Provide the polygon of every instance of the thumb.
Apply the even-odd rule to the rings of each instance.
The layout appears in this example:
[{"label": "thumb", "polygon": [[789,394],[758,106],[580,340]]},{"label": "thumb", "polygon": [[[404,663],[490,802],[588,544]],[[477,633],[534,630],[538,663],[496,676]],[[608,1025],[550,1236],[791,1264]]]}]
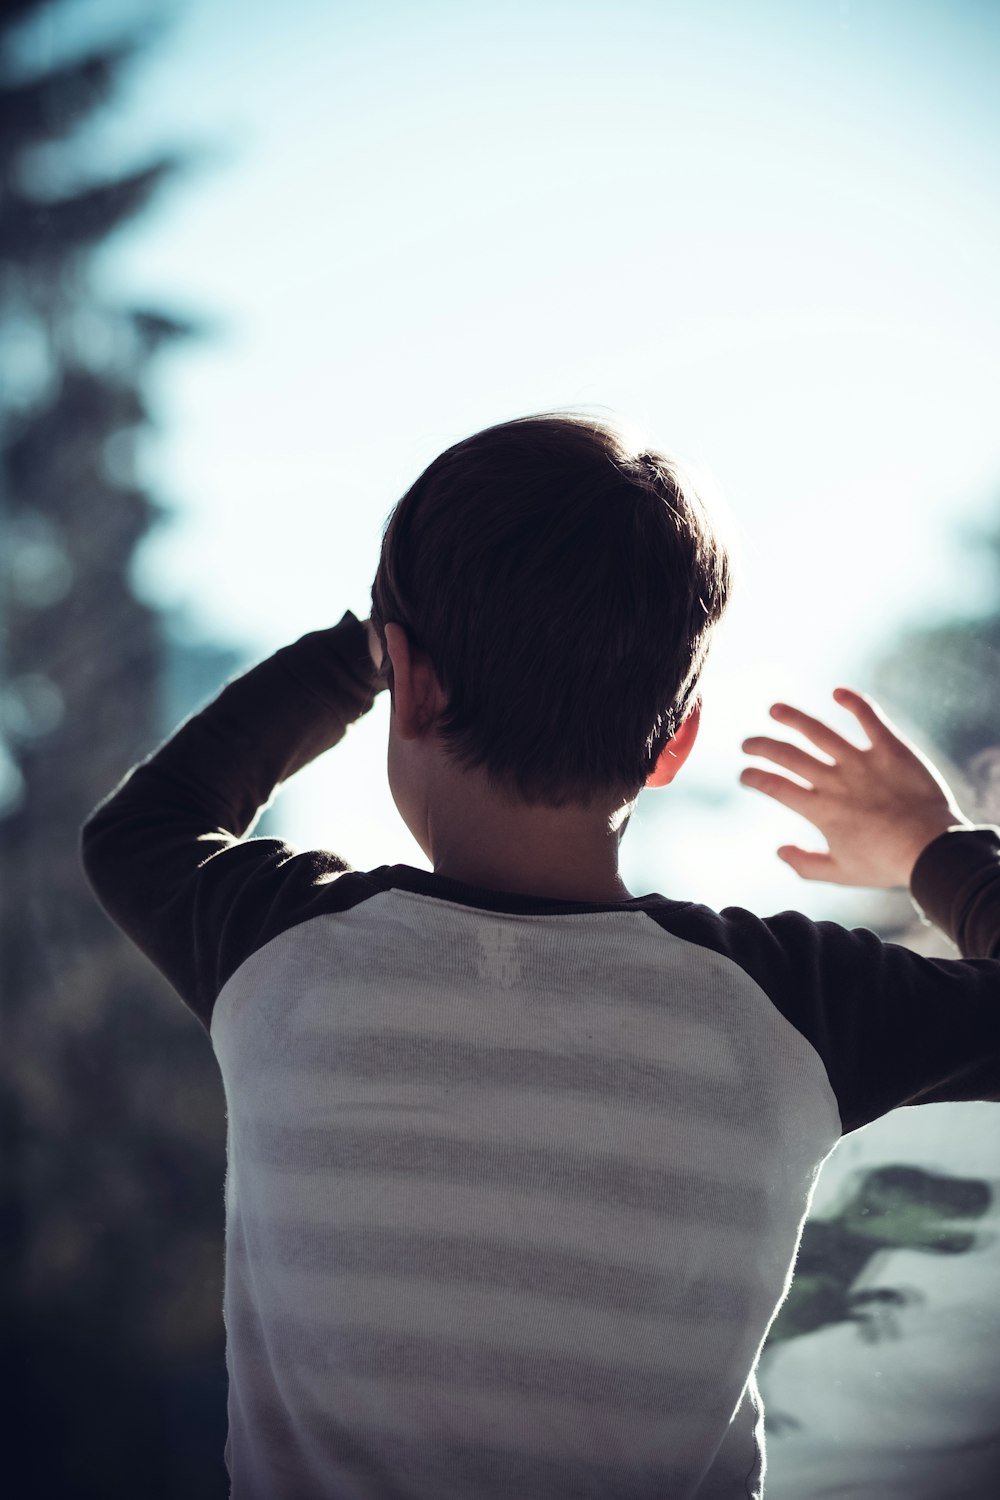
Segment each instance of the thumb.
[{"label": "thumb", "polygon": [[835,869],[835,862],[829,853],[808,851],[795,846],[785,846],[778,847],[777,854],[787,864],[803,879],[836,882]]}]

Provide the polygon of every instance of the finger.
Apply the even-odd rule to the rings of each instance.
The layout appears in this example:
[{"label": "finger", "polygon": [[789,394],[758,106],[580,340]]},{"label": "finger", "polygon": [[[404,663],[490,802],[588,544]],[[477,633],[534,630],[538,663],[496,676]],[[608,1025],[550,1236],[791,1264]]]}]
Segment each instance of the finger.
[{"label": "finger", "polygon": [[796,846],[782,846],[777,851],[778,856],[786,863],[803,879],[833,882],[836,883],[835,862],[829,853],[804,850]]},{"label": "finger", "polygon": [[755,736],[745,740],[741,747],[745,753],[767,759],[814,784],[823,773],[832,769],[832,762],[821,761],[797,747],[785,742],[762,736]]},{"label": "finger", "polygon": [[770,710],[771,716],[801,733],[822,751],[837,761],[852,752],[857,752],[857,747],[821,721],[789,705],[782,703],[775,703]]},{"label": "finger", "polygon": [[739,779],[742,785],[761,792],[794,811],[808,818],[816,793],[810,788],[804,787],[785,778],[754,767],[747,767],[741,773]]},{"label": "finger", "polygon": [[834,700],[853,714],[873,745],[886,737],[899,738],[898,734],[878,704],[868,696],[855,690],[839,686],[833,693]]}]

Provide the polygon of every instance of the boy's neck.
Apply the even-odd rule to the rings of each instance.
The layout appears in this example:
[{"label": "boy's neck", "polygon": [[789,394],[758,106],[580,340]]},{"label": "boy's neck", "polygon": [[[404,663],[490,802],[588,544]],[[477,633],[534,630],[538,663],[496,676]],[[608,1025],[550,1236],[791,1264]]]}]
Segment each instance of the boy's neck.
[{"label": "boy's neck", "polygon": [[618,902],[633,899],[618,869],[619,844],[630,814],[624,811],[617,820],[607,810],[567,807],[559,809],[513,804],[485,793],[479,778],[450,777],[444,797],[430,800],[427,819],[428,851],[436,874],[477,887],[526,895],[573,901]]},{"label": "boy's neck", "polygon": [[615,903],[634,898],[617,873],[610,879],[597,876],[590,878],[582,872],[564,873],[514,867],[482,860],[468,863],[435,861],[434,873],[477,888],[535,897],[585,902]]}]

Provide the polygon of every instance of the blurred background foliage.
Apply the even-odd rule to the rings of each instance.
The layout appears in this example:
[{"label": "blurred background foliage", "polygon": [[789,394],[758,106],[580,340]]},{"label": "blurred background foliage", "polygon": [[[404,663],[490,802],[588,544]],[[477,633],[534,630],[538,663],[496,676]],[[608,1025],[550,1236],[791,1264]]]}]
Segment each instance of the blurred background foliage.
[{"label": "blurred background foliage", "polygon": [[[222,1317],[224,1109],[212,1050],[167,985],[100,911],[85,885],[77,857],[78,825],[121,776],[247,661],[238,646],[183,638],[165,615],[140,600],[129,581],[134,552],[166,512],[136,478],[135,447],[153,419],[145,392],[155,362],[204,331],[174,311],[98,301],[88,274],[101,247],[183,174],[190,159],[167,154],[119,176],[81,167],[74,138],[111,100],[134,59],[156,34],[138,34],[39,74],[25,75],[12,63],[9,42],[41,8],[40,0],[7,0],[0,15],[0,959],[2,967],[2,1320],[6,1332],[8,1480],[16,1496],[224,1496],[225,1378]],[[1000,816],[1000,511],[996,530],[970,543],[994,567],[993,603],[978,615],[915,624],[886,645],[876,672],[884,703],[918,728],[958,778],[970,813],[991,821]],[[801,1286],[774,1329],[775,1344],[833,1318],[868,1319],[845,1274],[824,1269],[823,1245],[833,1231],[818,1223],[807,1230],[803,1261],[819,1279],[809,1303]],[[858,921],[929,953],[954,951],[917,921],[905,894],[858,900]]]},{"label": "blurred background foliage", "polygon": [[3,1046],[0,1082],[4,1143],[2,1170],[2,1313],[9,1375],[4,1409],[11,1495],[215,1497],[224,1494],[225,1372],[221,1314],[224,1146],[223,1101],[211,1051],[165,983],[101,912],[85,884],[76,853],[81,819],[170,728],[226,679],[242,660],[234,649],[180,645],[128,583],[132,553],[164,512],[135,479],[134,445],[152,417],[144,394],[148,371],[163,352],[197,332],[187,320],[155,308],[98,304],[87,279],[95,253],[185,168],[169,156],[117,177],[74,171],[73,136],[112,99],[144,37],[84,56],[40,76],[21,77],[9,63],[9,38],[41,7],[33,0],[8,1],[0,14],[0,517],[0,676],[3,757],[0,859]]}]

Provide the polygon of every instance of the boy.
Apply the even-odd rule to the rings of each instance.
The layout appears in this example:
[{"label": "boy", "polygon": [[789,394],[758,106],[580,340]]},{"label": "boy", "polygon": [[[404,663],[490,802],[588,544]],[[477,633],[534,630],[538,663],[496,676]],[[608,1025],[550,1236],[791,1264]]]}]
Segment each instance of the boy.
[{"label": "boy", "polygon": [[[669,784],[696,741],[699,673],[730,588],[726,552],[698,498],[663,454],[634,452],[614,428],[586,417],[544,415],[491,427],[442,453],[398,504],[386,525],[368,622],[347,613],[239,677],[125,779],[83,825],[82,860],[98,898],[210,1031],[229,1106],[225,1293],[230,1430],[226,1456],[235,1500],[487,1499],[729,1500],[763,1493],[763,1422],[754,1369],[784,1293],[819,1169],[840,1136],[903,1104],[1000,1096],[1000,830],[969,825],[939,776],[859,693],[834,694],[870,737],[868,750],[787,705],[771,711],[820,753],[762,736],[743,748],[798,778],[747,768],[741,780],[809,818],[827,838],[828,851],[779,850],[803,878],[885,887],[905,884],[965,957],[941,962],[790,911],[769,919],[626,890],[618,872],[618,846],[641,787]],[[385,686],[392,696],[387,769],[396,806],[434,867],[351,871],[337,855],[244,836],[279,784],[337,742]]]}]

